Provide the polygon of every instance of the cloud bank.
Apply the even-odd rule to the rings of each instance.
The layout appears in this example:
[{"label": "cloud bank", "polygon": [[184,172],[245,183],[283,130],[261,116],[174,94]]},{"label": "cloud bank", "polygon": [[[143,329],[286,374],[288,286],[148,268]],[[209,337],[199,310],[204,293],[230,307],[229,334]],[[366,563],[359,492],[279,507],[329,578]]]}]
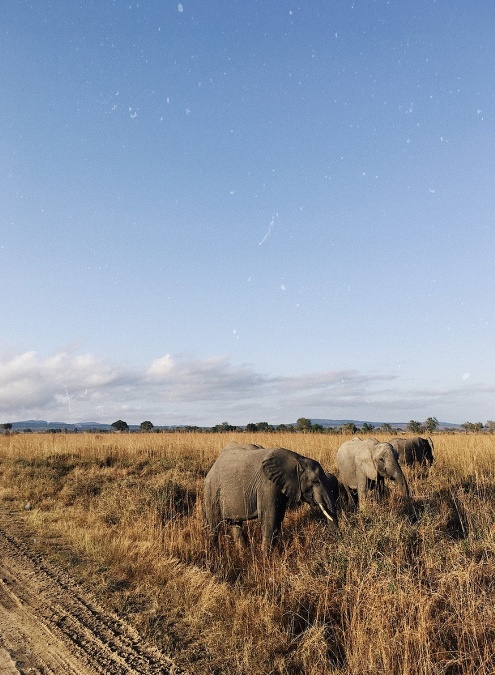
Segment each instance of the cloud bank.
[{"label": "cloud bank", "polygon": [[[414,388],[414,383],[401,381],[396,375],[384,373],[362,373],[352,370],[337,370],[286,376],[271,376],[258,372],[250,365],[233,365],[228,357],[218,356],[202,359],[166,354],[143,368],[118,366],[89,354],[79,355],[76,350],[66,349],[44,358],[35,351],[4,355],[0,360],[0,422],[34,419],[74,423],[90,421],[110,423],[120,418],[133,425],[149,419],[156,425],[190,424],[211,426],[228,420],[231,424],[265,421],[275,424],[294,422],[299,417],[398,422],[435,416],[445,422],[484,421],[483,410],[489,410],[488,400],[493,400],[494,387],[464,382],[459,387],[450,389]],[[456,412],[465,405],[465,415]],[[475,415],[473,405],[478,405],[479,413]]]}]

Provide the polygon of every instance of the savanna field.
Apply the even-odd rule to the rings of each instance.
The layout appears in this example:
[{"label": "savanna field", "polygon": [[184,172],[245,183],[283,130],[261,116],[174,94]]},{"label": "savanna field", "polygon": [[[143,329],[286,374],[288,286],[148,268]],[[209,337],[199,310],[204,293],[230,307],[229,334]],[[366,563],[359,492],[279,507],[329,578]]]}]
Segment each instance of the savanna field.
[{"label": "savanna field", "polygon": [[335,454],[348,436],[325,434],[254,434],[147,433],[138,434],[46,434],[6,435],[0,437],[0,508],[23,518],[28,545],[67,570],[190,673],[262,674],[303,673],[310,675],[395,673],[418,675],[495,673],[495,434],[435,434],[435,463],[426,478],[405,468],[415,512],[408,511],[393,484],[389,484],[383,503],[370,500],[363,512],[351,512],[339,503],[339,535],[330,533],[321,514],[304,505],[286,514],[280,547],[267,559],[260,554],[258,524],[250,524],[250,545],[241,551],[227,535],[221,537],[219,549],[211,549],[202,516],[204,476],[228,440],[286,447],[318,460],[326,470],[336,473]]}]

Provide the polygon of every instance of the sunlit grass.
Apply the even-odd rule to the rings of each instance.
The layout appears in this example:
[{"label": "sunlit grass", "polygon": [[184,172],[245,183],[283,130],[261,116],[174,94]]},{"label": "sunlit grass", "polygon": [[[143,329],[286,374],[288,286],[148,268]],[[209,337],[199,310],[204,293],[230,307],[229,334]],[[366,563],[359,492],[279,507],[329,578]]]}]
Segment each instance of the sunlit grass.
[{"label": "sunlit grass", "polygon": [[330,534],[319,514],[305,507],[287,513],[281,545],[268,560],[261,555],[257,523],[251,524],[249,545],[241,552],[227,535],[221,538],[219,549],[211,550],[202,517],[203,479],[210,466],[228,440],[284,446],[319,460],[325,469],[335,472],[335,454],[346,436],[321,434],[171,434],[36,434],[0,436],[0,499],[5,509],[18,510],[36,536],[36,546],[68,567],[145,635],[194,673],[292,673],[361,675],[365,673],[495,673],[495,461],[494,435],[435,434],[435,463],[426,479],[406,469],[415,508],[415,519],[407,516],[392,485],[384,503],[370,502],[362,513],[342,512],[339,536]]}]

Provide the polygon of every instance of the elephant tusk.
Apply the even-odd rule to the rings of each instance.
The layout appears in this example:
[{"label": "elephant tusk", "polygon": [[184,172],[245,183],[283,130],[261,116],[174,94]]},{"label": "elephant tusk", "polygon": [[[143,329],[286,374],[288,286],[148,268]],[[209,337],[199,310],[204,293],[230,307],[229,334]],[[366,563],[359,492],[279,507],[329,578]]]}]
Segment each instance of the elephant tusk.
[{"label": "elephant tusk", "polygon": [[325,509],[321,503],[318,503],[318,505],[322,511],[326,518],[332,522],[334,522],[334,518],[332,518],[328,512]]}]

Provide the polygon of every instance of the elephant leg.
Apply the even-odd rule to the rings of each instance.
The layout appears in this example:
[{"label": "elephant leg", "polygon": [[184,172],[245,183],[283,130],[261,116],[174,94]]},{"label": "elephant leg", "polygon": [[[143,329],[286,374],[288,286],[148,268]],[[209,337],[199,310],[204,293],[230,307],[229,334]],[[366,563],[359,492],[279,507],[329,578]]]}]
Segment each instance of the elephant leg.
[{"label": "elephant leg", "polygon": [[344,485],[347,497],[348,506],[352,509],[355,509],[358,505],[358,501],[357,494],[346,485]]},{"label": "elephant leg", "polygon": [[212,546],[216,546],[218,543],[219,530],[220,518],[219,510],[215,508],[211,503],[207,502],[205,506],[205,517],[206,521],[209,540]]},{"label": "elephant leg", "polygon": [[257,512],[260,520],[262,539],[262,548],[265,553],[269,553],[275,544],[279,536],[287,505],[287,499],[272,482],[268,482],[258,491],[257,498]]},{"label": "elephant leg", "polygon": [[364,473],[357,475],[357,481],[358,503],[360,509],[364,508],[366,499],[367,487],[367,477]]},{"label": "elephant leg", "polygon": [[242,523],[234,523],[232,527],[232,533],[234,541],[239,548],[245,548],[247,542],[244,530],[243,531]]},{"label": "elephant leg", "polygon": [[283,503],[277,503],[266,512],[262,513],[261,520],[262,542],[262,548],[265,553],[269,553],[276,544],[278,540],[281,530],[281,526],[285,513],[286,508],[285,499]]},{"label": "elephant leg", "polygon": [[266,555],[271,551],[275,543],[278,536],[278,533],[273,526],[267,525],[262,524],[262,550]]},{"label": "elephant leg", "polygon": [[211,546],[216,547],[218,544],[219,537],[218,526],[216,527],[212,527],[210,526],[208,530],[209,535],[209,539]]},{"label": "elephant leg", "polygon": [[274,545],[275,545],[280,533],[281,521],[271,515],[269,516],[265,514],[265,516],[261,518],[262,544],[262,548],[265,553],[270,552]]}]

